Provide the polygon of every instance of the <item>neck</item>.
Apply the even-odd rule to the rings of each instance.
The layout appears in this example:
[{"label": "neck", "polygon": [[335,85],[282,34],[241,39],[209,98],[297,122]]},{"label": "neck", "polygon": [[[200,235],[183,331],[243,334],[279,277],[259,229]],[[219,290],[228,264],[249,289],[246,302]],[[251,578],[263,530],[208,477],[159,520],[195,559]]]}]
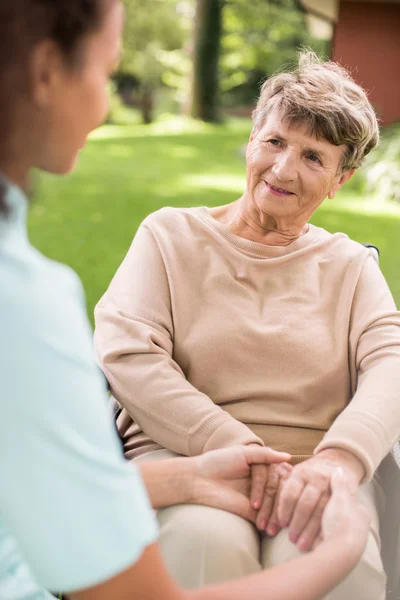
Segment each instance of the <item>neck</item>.
[{"label": "neck", "polygon": [[22,165],[13,163],[6,161],[0,161],[0,173],[12,184],[18,187],[26,192],[29,188],[30,179],[29,178],[29,169],[23,167]]},{"label": "neck", "polygon": [[277,218],[260,211],[254,203],[250,203],[244,194],[239,200],[228,206],[224,220],[225,224],[228,225],[233,233],[238,236],[261,244],[273,246],[286,246],[292,243],[307,232],[309,227],[307,222],[303,219],[296,222],[283,218]]}]

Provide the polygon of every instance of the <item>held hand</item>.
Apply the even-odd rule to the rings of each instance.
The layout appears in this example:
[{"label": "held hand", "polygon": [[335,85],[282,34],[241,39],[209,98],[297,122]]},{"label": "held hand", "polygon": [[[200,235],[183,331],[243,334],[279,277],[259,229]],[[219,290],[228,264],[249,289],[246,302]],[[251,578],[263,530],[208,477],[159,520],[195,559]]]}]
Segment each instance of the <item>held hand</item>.
[{"label": "held hand", "polygon": [[208,452],[200,456],[194,457],[195,465],[195,480],[193,498],[193,503],[210,506],[231,512],[254,522],[256,518],[256,511],[251,505],[249,500],[251,484],[251,469],[254,464],[265,466],[290,460],[290,454],[282,453],[257,445],[248,445],[229,448]]},{"label": "held hand", "polygon": [[338,467],[342,467],[354,492],[356,491],[363,476],[363,468],[359,460],[346,451],[333,449],[324,451],[295,466],[292,473],[284,485],[279,499],[278,514],[280,527],[289,527],[289,537],[292,542],[297,544],[299,549],[305,551],[311,548],[320,530],[322,516],[331,495],[331,481],[333,474]]},{"label": "held hand", "polygon": [[357,556],[361,557],[367,543],[369,528],[371,521],[371,515],[367,508],[359,503],[354,492],[353,482],[348,476],[343,469],[339,468],[333,473],[331,481],[331,488],[332,494],[324,512],[322,520],[321,533],[321,539],[327,541],[339,538],[345,540],[346,546],[350,546]]},{"label": "held hand", "polygon": [[[265,532],[271,536],[275,536],[280,530],[277,510],[279,503],[279,498],[284,482],[292,472],[293,468],[288,462],[281,463],[261,467],[267,471],[260,473],[260,466],[256,465],[252,467],[252,505],[254,508],[259,507],[256,520],[256,524],[259,530]],[[261,502],[258,500],[261,494]]]}]

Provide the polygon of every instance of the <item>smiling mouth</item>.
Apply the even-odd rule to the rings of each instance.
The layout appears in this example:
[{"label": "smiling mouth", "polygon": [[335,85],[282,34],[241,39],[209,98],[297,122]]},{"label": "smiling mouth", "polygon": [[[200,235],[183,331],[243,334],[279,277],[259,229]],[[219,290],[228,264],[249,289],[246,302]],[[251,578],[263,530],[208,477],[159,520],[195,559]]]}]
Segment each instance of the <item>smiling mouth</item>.
[{"label": "smiling mouth", "polygon": [[283,196],[287,196],[294,195],[294,193],[286,190],[282,188],[277,187],[270,184],[266,181],[265,182],[265,183],[267,187],[270,191],[276,195]]}]

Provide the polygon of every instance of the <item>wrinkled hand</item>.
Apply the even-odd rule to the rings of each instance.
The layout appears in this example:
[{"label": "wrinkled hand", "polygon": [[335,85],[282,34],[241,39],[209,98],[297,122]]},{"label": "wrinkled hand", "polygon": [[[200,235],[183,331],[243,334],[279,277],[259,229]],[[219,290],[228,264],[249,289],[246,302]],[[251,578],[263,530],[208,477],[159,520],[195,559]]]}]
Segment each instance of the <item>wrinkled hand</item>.
[{"label": "wrinkled hand", "polygon": [[284,484],[280,493],[277,511],[280,528],[289,527],[289,539],[303,551],[309,550],[313,545],[321,529],[321,519],[331,495],[331,479],[338,467],[342,468],[351,489],[355,492],[363,476],[363,467],[356,457],[343,450],[334,449],[326,450],[295,466],[292,472]]},{"label": "wrinkled hand", "polygon": [[367,543],[369,528],[372,516],[366,507],[360,504],[357,500],[352,479],[348,477],[343,469],[337,468],[333,474],[331,480],[331,490],[332,494],[322,517],[321,534],[320,539],[326,541],[340,538],[346,541],[346,545],[350,545],[354,549],[356,554],[361,557]]},{"label": "wrinkled hand", "polygon": [[256,520],[256,524],[259,530],[265,532],[272,537],[280,531],[277,509],[279,504],[279,498],[284,481],[288,478],[292,471],[293,467],[286,462],[270,465],[254,465],[252,468],[251,503],[252,507],[258,510]]},{"label": "wrinkled hand", "polygon": [[195,473],[193,497],[193,503],[214,507],[231,512],[249,520],[255,522],[257,512],[250,504],[251,474],[253,465],[265,466],[290,460],[290,454],[282,453],[257,445],[235,447],[212,451],[206,453],[200,456],[194,457],[195,465]]}]

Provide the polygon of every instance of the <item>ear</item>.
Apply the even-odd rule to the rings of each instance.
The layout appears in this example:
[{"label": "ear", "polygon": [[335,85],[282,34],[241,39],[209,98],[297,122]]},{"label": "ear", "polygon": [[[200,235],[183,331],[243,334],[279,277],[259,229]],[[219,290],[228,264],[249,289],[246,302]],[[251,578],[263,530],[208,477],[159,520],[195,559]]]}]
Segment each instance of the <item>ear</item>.
[{"label": "ear", "polygon": [[337,178],[335,182],[332,187],[328,193],[328,197],[329,199],[333,199],[341,187],[348,181],[349,181],[354,174],[356,170],[357,169],[352,169],[344,172],[340,175]]},{"label": "ear", "polygon": [[30,66],[30,74],[34,101],[41,107],[46,106],[51,103],[60,82],[65,71],[65,66],[61,51],[56,43],[51,40],[42,40],[36,47],[32,54]]}]

